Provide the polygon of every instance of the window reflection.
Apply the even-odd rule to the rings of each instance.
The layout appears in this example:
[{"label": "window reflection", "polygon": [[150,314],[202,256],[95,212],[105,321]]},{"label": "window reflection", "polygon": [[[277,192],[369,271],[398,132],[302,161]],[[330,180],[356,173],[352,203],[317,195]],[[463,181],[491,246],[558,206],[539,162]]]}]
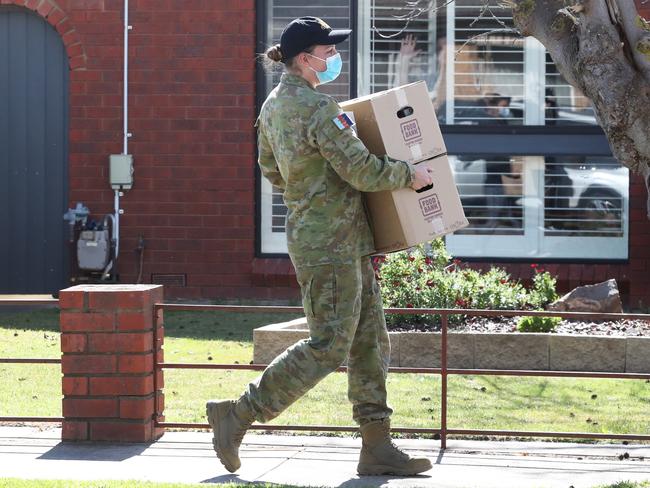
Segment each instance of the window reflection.
[{"label": "window reflection", "polygon": [[[440,123],[454,125],[592,125],[597,123],[589,100],[578,90],[566,82],[542,45],[534,40],[526,41],[515,32],[510,8],[501,7],[496,0],[490,0],[490,14],[485,15],[485,0],[456,0],[447,6],[420,16],[410,22],[404,31],[395,38],[383,37],[372,29],[368,30],[370,51],[369,84],[362,87],[361,93],[370,93],[420,80],[426,81]],[[404,29],[404,21],[400,18],[408,9],[401,0],[371,0],[371,21],[381,34],[389,35]],[[500,116],[493,113],[500,110]]]},{"label": "window reflection", "polygon": [[611,158],[580,157],[570,158],[563,158],[545,157],[544,228],[546,236],[582,236],[623,237],[623,214],[624,202],[627,198],[629,177],[628,170]]},{"label": "window reflection", "polygon": [[[546,157],[540,160],[538,167],[527,168],[527,157],[480,157],[454,156],[450,161],[461,200],[470,225],[456,234],[524,235],[526,231],[537,232],[537,221],[543,227],[543,236],[620,237],[624,236],[624,212],[628,194],[628,170],[612,158],[584,157]],[[540,178],[536,178],[536,171],[541,173]]]},{"label": "window reflection", "polygon": [[457,234],[489,234],[522,235],[524,231],[523,196],[523,182],[524,178],[523,167],[523,158],[513,157],[468,157],[459,156],[450,158],[456,183],[466,215],[470,225]]}]

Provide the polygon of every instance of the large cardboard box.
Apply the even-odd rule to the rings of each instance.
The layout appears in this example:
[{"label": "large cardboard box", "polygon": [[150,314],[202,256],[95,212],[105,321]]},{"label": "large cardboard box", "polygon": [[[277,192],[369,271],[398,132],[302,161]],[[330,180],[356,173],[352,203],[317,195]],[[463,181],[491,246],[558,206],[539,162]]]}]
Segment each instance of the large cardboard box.
[{"label": "large cardboard box", "polygon": [[348,101],[341,104],[344,111],[353,112],[358,136],[373,154],[381,156],[387,154],[393,158],[410,162],[416,162],[447,153],[425,81],[414,83]]},{"label": "large cardboard box", "polygon": [[453,232],[468,225],[456,187],[447,157],[444,143],[426,85],[422,81],[342,103],[343,110],[354,113],[357,133],[372,153],[379,156],[386,155],[418,165],[426,165],[432,169],[433,185],[418,192],[411,189],[366,193],[365,197],[369,219],[374,236],[376,252],[384,253],[402,250]]}]

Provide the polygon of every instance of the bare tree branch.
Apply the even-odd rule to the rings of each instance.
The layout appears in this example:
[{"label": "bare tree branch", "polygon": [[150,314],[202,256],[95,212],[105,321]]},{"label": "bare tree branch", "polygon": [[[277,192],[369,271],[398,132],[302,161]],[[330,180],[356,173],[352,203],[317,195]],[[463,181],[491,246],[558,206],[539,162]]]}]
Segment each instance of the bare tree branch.
[{"label": "bare tree branch", "polygon": [[[507,27],[504,29],[493,29],[484,33],[476,34],[467,39],[455,52],[455,59],[460,54],[467,45],[478,39],[482,38],[486,38],[493,34],[500,33],[512,33],[519,34],[515,29]],[[517,42],[517,37],[513,38],[513,43]]]},{"label": "bare tree branch", "polygon": [[397,20],[403,20],[405,23],[403,27],[398,31],[392,34],[384,34],[375,26],[374,22],[370,29],[383,39],[389,39],[397,37],[403,34],[407,29],[411,22],[419,17],[424,13],[430,12],[434,13],[441,9],[446,7],[456,0],[444,0],[443,5],[437,5],[438,0],[415,0],[405,2],[405,7],[400,9],[409,11],[403,15],[392,15]]}]

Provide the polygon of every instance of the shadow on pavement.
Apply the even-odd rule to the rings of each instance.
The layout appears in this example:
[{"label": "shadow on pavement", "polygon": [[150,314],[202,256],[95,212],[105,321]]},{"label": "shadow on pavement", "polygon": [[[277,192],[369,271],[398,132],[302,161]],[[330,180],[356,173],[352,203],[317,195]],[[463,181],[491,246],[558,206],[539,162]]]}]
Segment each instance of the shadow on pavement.
[{"label": "shadow on pavement", "polygon": [[146,449],[150,447],[150,444],[106,444],[84,443],[71,443],[61,442],[45,453],[38,457],[38,459],[51,460],[70,460],[93,461],[105,461],[109,462],[122,461],[141,455]]}]

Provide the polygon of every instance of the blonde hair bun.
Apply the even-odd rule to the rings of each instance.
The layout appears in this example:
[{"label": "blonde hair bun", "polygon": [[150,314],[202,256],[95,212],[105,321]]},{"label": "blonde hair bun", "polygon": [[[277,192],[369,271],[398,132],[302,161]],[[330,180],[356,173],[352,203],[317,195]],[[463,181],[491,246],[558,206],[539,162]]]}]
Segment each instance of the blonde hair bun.
[{"label": "blonde hair bun", "polygon": [[277,44],[267,49],[265,53],[268,58],[274,62],[281,62],[283,59],[282,53],[280,48],[280,44]]}]

